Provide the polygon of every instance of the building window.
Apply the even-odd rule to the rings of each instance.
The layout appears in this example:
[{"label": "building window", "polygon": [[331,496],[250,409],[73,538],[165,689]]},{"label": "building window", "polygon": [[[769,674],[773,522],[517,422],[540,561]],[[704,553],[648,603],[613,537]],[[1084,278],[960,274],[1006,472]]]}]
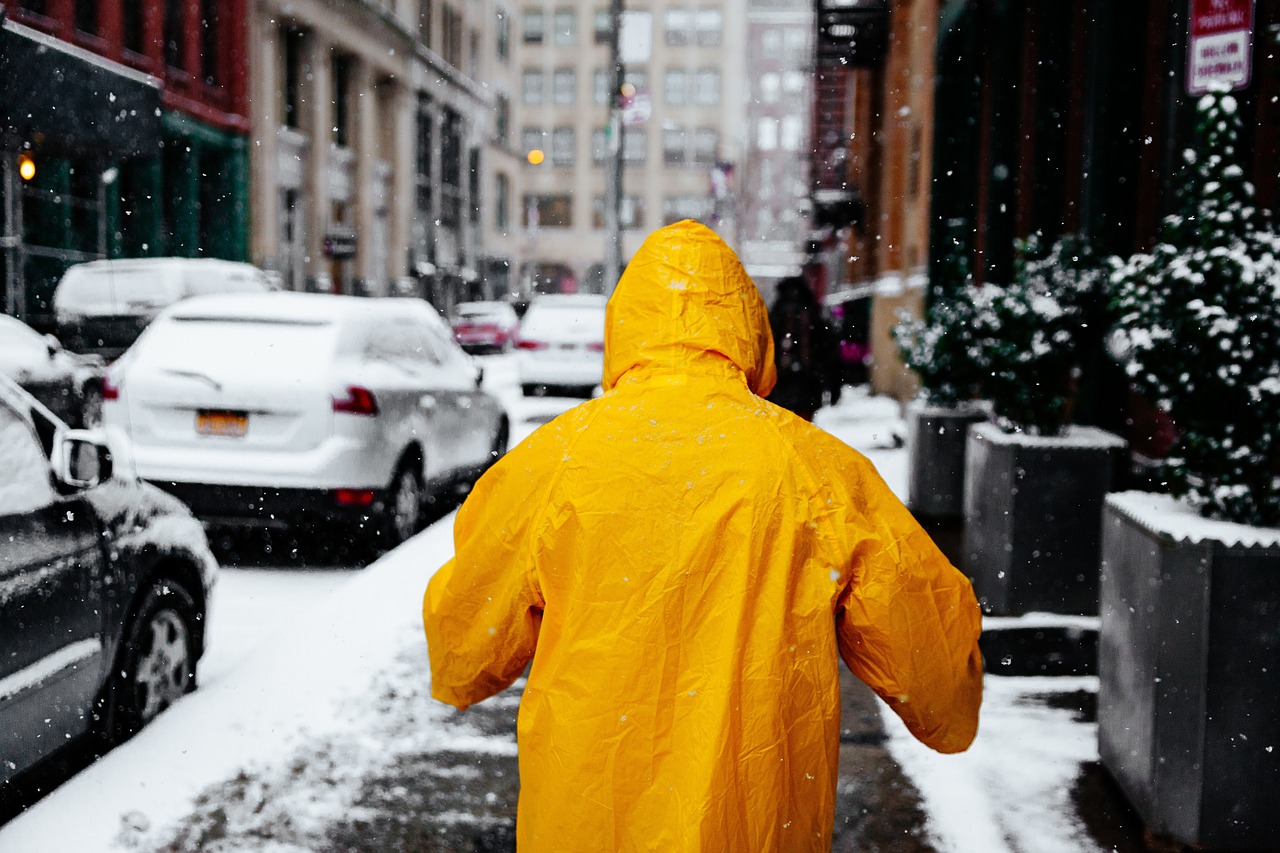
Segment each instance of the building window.
[{"label": "building window", "polygon": [[694,134],[694,142],[693,161],[698,164],[713,164],[717,161],[719,137],[718,131],[711,128],[698,128]]},{"label": "building window", "polygon": [[631,165],[638,165],[646,163],[647,149],[647,135],[643,127],[628,127],[623,129],[622,140],[623,144],[622,149],[624,163]]},{"label": "building window", "polygon": [[695,28],[697,44],[701,46],[717,46],[721,44],[722,39],[723,19],[722,12],[718,9],[699,9],[695,16]]},{"label": "building window", "polygon": [[333,143],[340,147],[349,147],[351,140],[351,98],[350,85],[353,61],[349,56],[335,56],[332,62],[333,136]]},{"label": "building window", "polygon": [[758,95],[761,102],[768,103],[774,103],[778,101],[781,90],[781,79],[779,74],[773,72],[769,72],[761,75],[759,79],[759,90]]},{"label": "building window", "polygon": [[185,50],[185,32],[183,10],[185,3],[181,0],[166,0],[165,5],[164,36],[164,54],[167,65],[173,68],[182,69]]},{"label": "building window", "polygon": [[503,146],[509,144],[510,122],[510,116],[511,110],[509,98],[504,94],[497,94],[495,98],[495,140]]},{"label": "building window", "polygon": [[690,41],[690,32],[694,20],[692,14],[687,8],[677,7],[666,10],[664,16],[665,44],[676,46],[688,45]]},{"label": "building window", "polygon": [[530,44],[540,44],[544,42],[545,28],[545,17],[542,10],[526,10],[523,17],[523,42]]},{"label": "building window", "polygon": [[636,70],[626,69],[623,82],[631,84],[635,88],[636,92],[648,92],[648,77],[647,72],[640,70]]},{"label": "building window", "polygon": [[418,11],[418,24],[419,38],[421,42],[430,48],[434,48],[432,27],[433,21],[433,0],[420,0]]},{"label": "building window", "polygon": [[572,228],[572,195],[541,195],[529,194],[524,197],[523,214],[524,226],[531,227],[530,212],[534,213],[537,226],[545,228]]},{"label": "building window", "polygon": [[551,161],[554,166],[573,166],[575,159],[575,136],[574,129],[570,127],[561,127],[553,130],[551,142]]},{"label": "building window", "polygon": [[783,90],[787,95],[799,94],[804,91],[805,83],[805,76],[802,72],[796,71],[788,71],[783,74]]},{"label": "building window", "polygon": [[576,15],[575,10],[571,8],[557,8],[553,14],[553,43],[558,46],[571,46],[577,44]]},{"label": "building window", "polygon": [[498,9],[495,31],[497,56],[504,64],[509,61],[510,53],[510,21],[508,13],[503,9]]},{"label": "building window", "polygon": [[496,230],[504,232],[509,228],[510,179],[504,174],[497,174],[495,180],[495,207],[494,222]]},{"label": "building window", "polygon": [[780,145],[783,150],[792,151],[801,151],[803,140],[803,123],[801,117],[796,115],[790,115],[781,118],[780,137]]},{"label": "building window", "polygon": [[544,100],[544,75],[541,70],[527,69],[522,74],[522,102],[527,105],[541,105]]},{"label": "building window", "polygon": [[201,70],[205,85],[215,86],[221,84],[220,43],[219,33],[221,28],[219,20],[219,0],[201,0]]},{"label": "building window", "polygon": [[759,120],[757,126],[757,149],[764,151],[775,150],[778,146],[778,138],[779,132],[777,119],[766,117]]},{"label": "building window", "polygon": [[594,11],[593,18],[594,40],[596,44],[605,44],[609,43],[612,30],[611,12],[609,8],[598,8]]},{"label": "building window", "polygon": [[446,227],[457,228],[462,222],[462,177],[463,157],[462,120],[458,113],[447,108],[443,111],[441,125],[441,153],[440,174],[441,198],[440,221]]},{"label": "building window", "polygon": [[136,54],[141,54],[144,49],[143,40],[143,11],[141,2],[126,2],[121,4],[121,21],[123,44],[124,48]]},{"label": "building window", "polygon": [[95,0],[76,0],[74,10],[75,25],[77,30],[83,33],[94,35],[98,34],[98,9],[99,3]]},{"label": "building window", "polygon": [[783,39],[781,30],[774,28],[764,30],[761,36],[761,51],[764,59],[773,60],[778,60],[781,56]]},{"label": "building window", "polygon": [[[624,196],[619,207],[620,221],[620,227],[628,229],[638,229],[643,227],[644,212],[643,201],[639,196],[628,195]],[[593,200],[593,208],[592,227],[598,229],[604,229],[604,210],[605,200],[603,196],[595,196]]]},{"label": "building window", "polygon": [[301,83],[305,72],[303,58],[303,33],[295,29],[283,29],[281,33],[284,62],[283,111],[284,125],[295,129],[301,127]]},{"label": "building window", "polygon": [[608,70],[598,69],[593,72],[592,83],[592,100],[595,105],[603,106],[608,105],[608,100],[610,81],[610,75]]},{"label": "building window", "polygon": [[687,159],[686,148],[686,133],[683,127],[677,126],[663,128],[663,155],[664,163],[668,165],[680,165],[685,163]]},{"label": "building window", "polygon": [[416,207],[422,217],[428,219],[432,217],[433,175],[433,119],[429,109],[429,101],[424,97],[419,99],[416,156],[417,164],[416,187]]},{"label": "building window", "polygon": [[665,197],[663,203],[663,224],[668,225],[686,219],[702,219],[706,213],[708,208],[707,200],[704,196],[689,195]]},{"label": "building window", "polygon": [[785,47],[787,58],[792,64],[800,65],[806,62],[808,57],[808,35],[807,30],[799,28],[790,28],[785,31]]},{"label": "building window", "polygon": [[608,155],[607,134],[605,128],[595,128],[592,132],[591,142],[592,152],[592,162],[596,165],[600,165],[604,163]]},{"label": "building window", "polygon": [[573,68],[560,68],[553,71],[553,82],[552,87],[553,103],[559,105],[572,105],[576,100],[576,74]]},{"label": "building window", "polygon": [[470,220],[472,224],[479,225],[482,220],[481,173],[481,153],[479,148],[471,148],[468,154],[468,191],[470,207]]},{"label": "building window", "polygon": [[481,74],[480,67],[481,56],[480,41],[480,33],[476,30],[472,28],[469,32],[469,49],[467,58],[468,74],[473,80],[478,80]]},{"label": "building window", "polygon": [[696,102],[700,105],[719,105],[721,98],[721,75],[719,70],[714,68],[704,68],[697,71],[695,96]]},{"label": "building window", "polygon": [[664,102],[671,106],[683,106],[689,102],[689,73],[682,69],[669,69],[664,76]]},{"label": "building window", "polygon": [[525,154],[536,149],[540,150],[544,148],[544,133],[541,129],[527,127],[522,129],[521,134],[521,142],[522,152]]},{"label": "building window", "polygon": [[455,8],[446,4],[442,10],[441,43],[441,54],[445,61],[453,67],[462,70],[463,25],[461,15]]}]

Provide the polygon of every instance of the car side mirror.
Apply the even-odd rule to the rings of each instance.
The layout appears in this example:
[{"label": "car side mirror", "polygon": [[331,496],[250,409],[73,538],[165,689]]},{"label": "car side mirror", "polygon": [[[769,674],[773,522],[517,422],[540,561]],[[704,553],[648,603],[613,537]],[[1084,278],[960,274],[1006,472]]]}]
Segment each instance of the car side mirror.
[{"label": "car side mirror", "polygon": [[49,357],[53,359],[63,348],[61,342],[53,334],[45,334],[44,338]]},{"label": "car side mirror", "polygon": [[484,368],[479,365],[475,365],[476,374],[475,377],[475,388],[480,389],[482,385],[484,377]]},{"label": "car side mirror", "polygon": [[51,456],[55,475],[61,483],[74,489],[81,490],[92,488],[110,479],[113,472],[113,461],[110,449],[91,433],[81,430],[69,430],[58,435]]}]

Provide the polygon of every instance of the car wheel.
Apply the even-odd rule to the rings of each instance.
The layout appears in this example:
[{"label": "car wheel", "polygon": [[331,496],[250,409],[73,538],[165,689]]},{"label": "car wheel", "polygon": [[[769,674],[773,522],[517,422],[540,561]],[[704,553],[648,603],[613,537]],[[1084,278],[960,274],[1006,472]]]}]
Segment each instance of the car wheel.
[{"label": "car wheel", "polygon": [[384,509],[383,544],[388,548],[395,547],[413,536],[419,529],[421,523],[423,491],[420,481],[410,465],[406,463],[401,466],[396,475]]},{"label": "car wheel", "polygon": [[125,636],[120,655],[120,662],[110,688],[110,700],[113,706],[113,724],[109,733],[112,740],[122,740],[130,737],[184,695],[194,689],[196,681],[193,630],[195,611],[193,600],[183,587],[172,581],[162,581],[156,583],[147,591]]},{"label": "car wheel", "polygon": [[89,429],[99,426],[102,422],[103,406],[103,400],[101,388],[95,385],[88,385],[83,388],[81,396],[79,417],[81,427]]}]

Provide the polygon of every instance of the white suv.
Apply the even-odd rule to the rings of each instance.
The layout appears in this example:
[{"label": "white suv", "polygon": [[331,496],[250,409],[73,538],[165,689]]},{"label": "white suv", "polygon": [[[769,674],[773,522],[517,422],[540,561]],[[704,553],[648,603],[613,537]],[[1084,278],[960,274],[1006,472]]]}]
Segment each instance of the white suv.
[{"label": "white suv", "polygon": [[139,475],[180,497],[200,517],[212,523],[285,526],[341,520],[373,524],[387,544],[396,544],[417,530],[424,498],[443,489],[467,486],[507,448],[509,421],[498,401],[480,389],[481,369],[454,343],[448,327],[432,307],[418,299],[369,299],[321,294],[271,293],[195,298],[164,310],[126,355],[110,368],[104,390],[104,420],[130,434]]}]

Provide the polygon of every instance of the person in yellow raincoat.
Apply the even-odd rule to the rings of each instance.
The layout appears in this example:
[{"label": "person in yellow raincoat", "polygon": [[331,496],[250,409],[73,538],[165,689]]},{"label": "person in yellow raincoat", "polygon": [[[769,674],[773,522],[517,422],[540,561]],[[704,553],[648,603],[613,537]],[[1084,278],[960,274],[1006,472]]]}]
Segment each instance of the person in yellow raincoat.
[{"label": "person in yellow raincoat", "polygon": [[968,580],[949,564],[861,453],[763,398],[776,379],[766,306],[731,249],[708,228],[686,220],[651,234],[627,268],[607,306],[603,394],[541,427],[487,471],[456,515],[456,556],[431,579],[423,602],[434,698],[463,709],[510,686],[532,661],[519,711],[518,851],[540,851],[830,851],[837,779],[840,658],[898,714],[917,738],[942,753],[965,750],[975,737],[981,696],[980,611]]}]

